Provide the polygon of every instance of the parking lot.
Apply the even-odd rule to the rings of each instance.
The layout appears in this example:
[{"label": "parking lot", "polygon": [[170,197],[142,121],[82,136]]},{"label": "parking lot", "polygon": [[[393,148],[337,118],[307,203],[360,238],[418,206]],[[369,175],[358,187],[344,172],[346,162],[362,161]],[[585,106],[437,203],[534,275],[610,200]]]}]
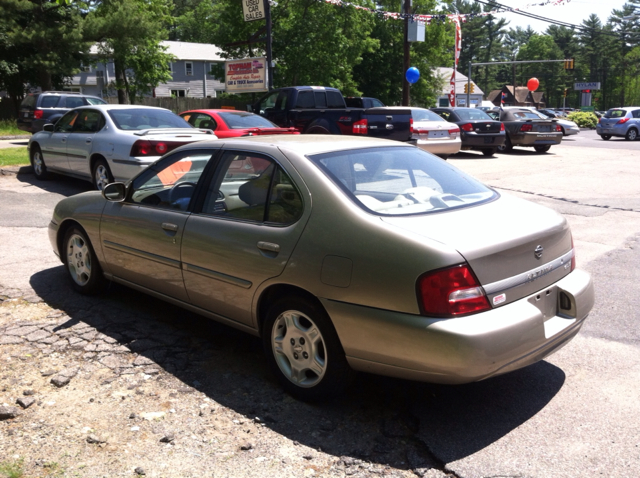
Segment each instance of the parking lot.
[{"label": "parking lot", "polygon": [[[281,391],[263,362],[259,340],[116,285],[100,297],[80,297],[68,287],[62,266],[50,249],[46,229],[55,203],[63,197],[89,190],[91,184],[59,176],[39,183],[27,169],[0,176],[0,300],[0,405],[13,406],[25,390],[34,391],[35,403],[13,419],[0,421],[0,457],[22,457],[31,476],[55,476],[53,463],[68,476],[134,476],[138,467],[148,476],[363,476],[488,477],[492,476],[553,477],[636,477],[640,468],[640,330],[638,326],[640,299],[640,143],[614,139],[604,142],[592,131],[584,131],[543,154],[517,147],[513,153],[487,158],[476,152],[454,155],[448,161],[505,194],[511,194],[548,206],[565,215],[572,226],[578,266],[593,274],[597,302],[581,333],[558,353],[526,369],[486,381],[462,386],[430,385],[361,374],[346,396],[329,404],[311,405],[295,402]],[[49,379],[71,375],[69,385],[57,389]]]}]

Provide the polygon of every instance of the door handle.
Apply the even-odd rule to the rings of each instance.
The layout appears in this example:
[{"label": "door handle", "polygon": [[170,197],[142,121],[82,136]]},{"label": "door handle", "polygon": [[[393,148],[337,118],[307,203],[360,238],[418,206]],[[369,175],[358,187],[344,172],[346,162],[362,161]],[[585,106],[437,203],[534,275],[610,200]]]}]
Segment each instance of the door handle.
[{"label": "door handle", "polygon": [[92,140],[91,138],[88,138],[85,140],[86,144],[91,144]]},{"label": "door handle", "polygon": [[162,223],[162,229],[169,231],[175,232],[178,230],[178,226],[174,224],[168,223]]},{"label": "door handle", "polygon": [[265,251],[273,252],[278,253],[281,247],[277,244],[263,241],[259,241],[257,245],[258,249]]}]

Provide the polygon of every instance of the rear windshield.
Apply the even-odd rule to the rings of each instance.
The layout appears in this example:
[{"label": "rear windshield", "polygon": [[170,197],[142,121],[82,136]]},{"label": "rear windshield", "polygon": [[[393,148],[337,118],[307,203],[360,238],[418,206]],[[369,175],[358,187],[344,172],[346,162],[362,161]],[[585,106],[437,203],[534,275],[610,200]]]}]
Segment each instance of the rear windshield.
[{"label": "rear windshield", "polygon": [[256,127],[261,127],[272,128],[277,126],[261,116],[250,113],[219,113],[219,115],[224,121],[230,129],[240,129]]},{"label": "rear windshield", "polygon": [[626,116],[627,115],[627,111],[622,109],[609,109],[605,114],[605,118],[621,118]]},{"label": "rear windshield", "polygon": [[460,117],[460,119],[465,121],[478,120],[491,120],[493,119],[484,112],[485,111],[474,109],[468,109],[464,110],[455,110],[456,114]]},{"label": "rear windshield", "polygon": [[413,121],[438,121],[443,122],[445,120],[437,114],[429,110],[425,109],[411,109]]},{"label": "rear windshield", "polygon": [[36,96],[32,95],[27,95],[23,100],[21,103],[21,107],[35,108],[36,104]]},{"label": "rear windshield", "polygon": [[466,207],[497,198],[497,193],[444,161],[420,149],[411,147],[380,147],[327,153],[309,157],[344,193],[365,210],[380,215],[407,215],[431,213],[454,208]]},{"label": "rear windshield", "polygon": [[60,96],[55,96],[47,95],[41,97],[40,106],[40,108],[52,108],[56,107],[60,99]]},{"label": "rear windshield", "polygon": [[119,109],[109,110],[108,113],[114,122],[117,128],[124,130],[141,130],[163,128],[187,128],[191,130],[192,126],[182,118],[167,110],[159,109],[144,109],[133,108],[131,109]]},{"label": "rear windshield", "polygon": [[512,114],[516,119],[545,119],[547,118],[542,115],[537,113],[537,112],[530,111],[526,110],[528,111],[513,111]]}]

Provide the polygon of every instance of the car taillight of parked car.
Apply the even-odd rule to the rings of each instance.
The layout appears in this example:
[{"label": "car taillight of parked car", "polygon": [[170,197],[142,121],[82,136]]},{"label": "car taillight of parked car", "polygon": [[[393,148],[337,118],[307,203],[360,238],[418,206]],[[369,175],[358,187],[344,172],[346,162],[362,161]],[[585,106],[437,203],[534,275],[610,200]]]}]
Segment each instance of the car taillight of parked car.
[{"label": "car taillight of parked car", "polygon": [[626,117],[621,119],[616,123],[619,124],[623,124],[629,121],[631,119],[627,117]]},{"label": "car taillight of parked car", "polygon": [[558,132],[562,132],[562,128],[560,124],[559,126],[558,123],[555,127],[555,131]]},{"label": "car taillight of parked car", "polygon": [[143,156],[161,156],[170,151],[178,147],[188,143],[180,142],[161,141],[141,140],[137,140],[133,145],[131,149],[130,156],[136,157]]},{"label": "car taillight of parked car", "polygon": [[469,123],[465,124],[464,123],[461,127],[460,125],[460,129],[466,132],[472,132],[474,128],[473,129],[473,124]]},{"label": "car taillight of parked car", "polygon": [[367,119],[363,119],[353,123],[352,128],[352,134],[362,134],[366,135],[368,131],[368,121]]},{"label": "car taillight of parked car", "polygon": [[500,131],[503,132],[501,131],[505,131],[505,128],[504,123],[501,123]]},{"label": "car taillight of parked car", "polygon": [[41,119],[43,116],[43,110],[37,109],[35,110],[34,111],[34,119]]},{"label": "car taillight of parked car", "polygon": [[410,133],[413,134],[414,132],[413,122],[413,118],[410,118]]},{"label": "car taillight of parked car", "polygon": [[418,280],[417,288],[419,302],[423,315],[435,317],[457,317],[487,310],[491,308],[488,300],[483,290],[468,264],[466,263],[423,274]]},{"label": "car taillight of parked car", "polygon": [[456,127],[448,130],[449,135],[454,138],[460,133],[460,128]]},{"label": "car taillight of parked car", "polygon": [[520,127],[520,131],[524,132],[528,132],[532,131],[532,124],[524,124]]}]

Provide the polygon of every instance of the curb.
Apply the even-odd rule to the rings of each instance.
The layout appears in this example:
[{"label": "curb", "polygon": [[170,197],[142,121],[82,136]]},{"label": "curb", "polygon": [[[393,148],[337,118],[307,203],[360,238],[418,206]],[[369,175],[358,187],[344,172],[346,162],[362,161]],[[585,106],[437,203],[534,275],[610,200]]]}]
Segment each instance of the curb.
[{"label": "curb", "polygon": [[0,168],[0,175],[6,176],[9,175],[28,174],[32,174],[33,170],[32,166],[28,165],[29,166],[7,166]]},{"label": "curb", "polygon": [[30,135],[14,135],[4,136],[0,136],[0,140],[6,140],[25,139],[30,139],[32,135],[28,134]]}]

